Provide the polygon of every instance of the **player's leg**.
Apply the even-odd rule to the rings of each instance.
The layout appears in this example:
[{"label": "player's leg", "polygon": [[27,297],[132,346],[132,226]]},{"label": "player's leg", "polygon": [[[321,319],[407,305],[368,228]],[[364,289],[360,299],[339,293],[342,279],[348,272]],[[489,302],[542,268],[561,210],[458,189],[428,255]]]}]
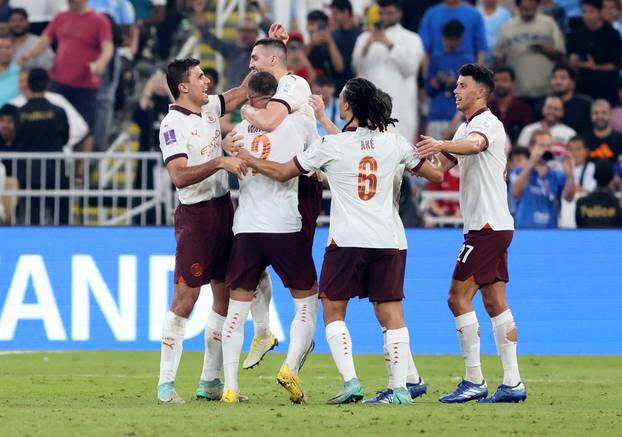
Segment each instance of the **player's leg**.
[{"label": "player's leg", "polygon": [[222,333],[222,343],[224,374],[225,380],[222,401],[227,402],[238,402],[239,385],[238,384],[238,370],[241,352],[244,340],[244,325],[250,311],[251,302],[253,297],[252,290],[246,290],[238,288],[231,290],[227,317],[225,320]]},{"label": "player's leg", "polygon": [[198,297],[200,289],[199,287],[191,287],[184,283],[179,282],[175,285],[173,300],[170,310],[166,314],[163,326],[162,335],[160,369],[160,375],[158,385],[158,400],[161,402],[182,403],[183,401],[176,392],[175,387],[175,380],[183,349],[183,339],[184,339],[187,320]]},{"label": "player's leg", "polygon": [[248,369],[258,365],[267,353],[278,345],[278,341],[273,335],[270,328],[269,320],[270,316],[269,313],[270,303],[272,296],[272,283],[268,272],[266,269],[262,274],[260,281],[251,304],[251,314],[254,325],[254,338],[249,352],[242,365],[243,369]]},{"label": "player's leg", "polygon": [[205,349],[203,366],[199,383],[196,392],[197,399],[220,400],[223,392],[223,384],[220,378],[223,363],[222,344],[221,333],[227,313],[229,298],[229,292],[223,281],[212,280],[210,284],[213,296],[213,304],[209,315],[204,333]]},{"label": "player's leg", "polygon": [[[412,352],[409,344],[409,360],[406,381],[406,386],[410,393],[412,400],[427,393],[427,386],[424,380],[419,374],[415,364]],[[392,367],[390,363],[389,355],[385,346],[384,355],[385,363],[388,376],[388,383],[387,388],[392,387]],[[383,334],[383,343],[386,347],[386,333],[387,329],[386,326],[380,326]],[[378,311],[378,303],[374,302],[374,309],[377,320],[381,320]]]},{"label": "player's leg", "polygon": [[517,357],[517,332],[512,313],[507,304],[506,284],[503,280],[482,287],[481,291],[485,307],[491,318],[498,355],[500,356],[504,372],[503,381],[494,394],[481,402],[518,402],[526,399],[526,390],[520,376]]}]

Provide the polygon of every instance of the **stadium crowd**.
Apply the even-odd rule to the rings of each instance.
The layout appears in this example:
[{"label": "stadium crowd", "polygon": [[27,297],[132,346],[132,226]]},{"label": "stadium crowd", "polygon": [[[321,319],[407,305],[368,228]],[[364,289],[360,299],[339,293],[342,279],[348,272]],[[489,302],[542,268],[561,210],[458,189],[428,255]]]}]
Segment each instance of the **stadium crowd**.
[{"label": "stadium crowd", "polygon": [[[254,42],[266,34],[270,23],[279,22],[289,29],[288,68],[308,81],[314,93],[322,96],[326,116],[341,128],[336,97],[348,79],[358,76],[367,78],[393,98],[393,116],[399,120],[396,129],[414,145],[423,134],[439,139],[450,139],[462,120],[453,96],[459,66],[473,61],[495,68],[495,89],[488,108],[502,120],[507,134],[508,198],[518,228],[622,227],[622,212],[619,199],[622,174],[622,24],[620,0],[482,0],[475,2],[455,0],[351,0],[250,1],[233,39],[218,37],[208,12],[215,10],[216,1],[188,0],[60,0],[0,0],[0,151],[104,151],[113,138],[115,118],[130,117],[141,127],[141,150],[157,150],[157,126],[171,102],[161,65],[173,56],[174,36],[196,31],[204,45],[221,54],[226,62],[222,76],[213,68],[204,69],[213,90],[228,89],[240,83],[248,71],[248,61]],[[415,207],[423,191],[456,192],[460,175],[456,166],[440,183],[427,183],[420,178],[406,178],[401,203],[401,215],[406,226],[426,225],[429,217],[460,217],[460,205],[449,197],[428,201],[424,212]],[[237,111],[222,117],[223,136],[241,120]],[[150,76],[137,86],[141,61]],[[11,176],[11,167],[0,172]],[[77,181],[83,177],[78,166]]]}]

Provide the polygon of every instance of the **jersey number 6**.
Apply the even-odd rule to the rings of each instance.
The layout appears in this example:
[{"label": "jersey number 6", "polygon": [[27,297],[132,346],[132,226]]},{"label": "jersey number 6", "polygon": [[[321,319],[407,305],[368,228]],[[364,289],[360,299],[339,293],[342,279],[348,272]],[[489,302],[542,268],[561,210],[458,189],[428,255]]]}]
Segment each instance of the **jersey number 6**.
[{"label": "jersey number 6", "polygon": [[[258,159],[266,160],[271,152],[271,144],[269,138],[265,135],[259,135],[253,139],[251,146],[251,152],[256,153],[259,151],[261,145],[261,153]],[[252,175],[258,174],[254,169]]]},{"label": "jersey number 6", "polygon": [[358,169],[358,196],[364,201],[370,200],[376,194],[377,184],[377,178],[376,174],[378,167],[377,161],[372,156],[366,156],[361,159]]}]

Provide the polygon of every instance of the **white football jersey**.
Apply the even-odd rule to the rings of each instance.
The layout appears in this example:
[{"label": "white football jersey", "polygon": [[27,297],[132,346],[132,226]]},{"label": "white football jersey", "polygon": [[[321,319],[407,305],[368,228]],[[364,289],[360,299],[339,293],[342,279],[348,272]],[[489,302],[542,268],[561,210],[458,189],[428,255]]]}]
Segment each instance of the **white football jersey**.
[{"label": "white football jersey", "polygon": [[[239,202],[234,218],[233,229],[234,234],[245,233],[293,233],[301,230],[301,216],[298,210],[298,177],[282,183],[257,173],[250,169],[247,174],[240,181],[240,189]],[[307,140],[304,136],[304,130],[299,128],[295,121],[295,114],[289,115],[272,132],[265,132],[244,121],[236,126],[234,130],[244,136],[244,147],[257,157],[281,163],[287,162],[304,150],[304,145]]]},{"label": "white football jersey", "polygon": [[505,177],[506,165],[505,144],[506,136],[503,124],[492,112],[487,109],[476,114],[469,120],[461,124],[454,136],[454,140],[466,138],[469,134],[476,132],[484,136],[487,140],[487,148],[482,152],[471,155],[456,155],[460,169],[460,206],[462,215],[464,219],[464,233],[473,230],[480,230],[488,224],[493,230],[514,230],[514,222],[508,208],[507,189]]},{"label": "white football jersey", "polygon": [[[224,104],[224,98],[220,95],[209,96],[209,102],[201,108],[201,114],[194,113],[178,105],[171,105],[168,113],[162,121],[160,126],[159,137],[160,146],[165,164],[176,158],[184,157],[188,159],[188,166],[200,165],[223,155],[221,144],[221,133],[219,119],[223,112]],[[226,170],[219,170],[211,176],[197,183],[181,188],[177,188],[180,204],[194,204],[225,195],[229,190],[228,176]]]},{"label": "white football jersey", "polygon": [[400,233],[397,229],[394,212],[394,184],[396,172],[403,173],[402,163],[407,169],[417,169],[423,163],[412,146],[402,137],[393,133],[373,131],[365,127],[335,135],[326,136],[315,142],[303,153],[296,156],[295,162],[301,172],[306,172],[318,168],[326,172],[332,194],[330,218],[329,245],[332,239],[339,247],[382,248],[400,248]]},{"label": "white football jersey", "polygon": [[271,100],[283,103],[287,107],[289,114],[294,113],[299,111],[312,119],[314,123],[316,122],[314,112],[312,108],[309,104],[309,98],[312,96],[310,87],[307,81],[303,78],[299,76],[291,74],[286,74],[278,82],[278,86],[276,92]]}]

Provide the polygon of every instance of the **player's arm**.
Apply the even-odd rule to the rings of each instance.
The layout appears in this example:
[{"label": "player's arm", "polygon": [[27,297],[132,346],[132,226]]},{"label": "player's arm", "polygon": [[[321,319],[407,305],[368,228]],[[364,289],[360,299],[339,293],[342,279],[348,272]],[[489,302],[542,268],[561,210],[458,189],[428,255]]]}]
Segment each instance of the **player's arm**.
[{"label": "player's arm", "polygon": [[166,165],[173,184],[178,188],[182,188],[199,182],[211,176],[218,171],[223,169],[240,177],[246,174],[246,164],[240,158],[234,157],[219,157],[202,164],[194,166],[188,166],[188,159],[182,155],[169,161]]},{"label": "player's arm", "polygon": [[289,113],[289,109],[284,102],[278,101],[270,101],[265,108],[260,109],[252,107],[249,105],[244,105],[241,111],[242,116],[252,125],[262,130],[269,132],[274,130],[286,118]]},{"label": "player's arm", "polygon": [[417,176],[423,177],[431,182],[436,183],[441,183],[443,179],[443,173],[440,167],[436,167],[431,164],[426,158],[421,161],[421,165],[418,166],[410,171]]},{"label": "player's arm", "polygon": [[573,157],[570,154],[566,154],[563,159],[563,167],[566,179],[562,194],[563,197],[566,201],[571,202],[573,201],[576,191],[576,185],[574,179],[574,168],[575,166]]},{"label": "player's arm", "polygon": [[421,135],[423,139],[416,144],[418,154],[422,157],[426,157],[444,152],[452,154],[465,155],[471,155],[479,153],[485,150],[488,146],[488,140],[484,133],[477,132],[470,132],[465,138],[457,140],[437,140],[431,137]]},{"label": "player's arm", "polygon": [[299,176],[304,173],[296,163],[295,158],[285,163],[278,163],[273,161],[265,160],[254,157],[245,149],[240,149],[238,157],[241,157],[248,166],[263,175],[280,182],[285,182],[295,177]]},{"label": "player's arm", "polygon": [[254,72],[250,72],[238,87],[235,87],[223,93],[222,95],[224,102],[224,106],[221,112],[221,116],[227,113],[231,112],[242,104],[247,99],[247,95],[248,83]]},{"label": "player's arm", "polygon": [[340,129],[328,118],[325,112],[325,106],[321,95],[312,95],[309,99],[309,104],[314,111],[317,120],[321,123],[325,130],[329,134],[335,134],[340,133]]}]

